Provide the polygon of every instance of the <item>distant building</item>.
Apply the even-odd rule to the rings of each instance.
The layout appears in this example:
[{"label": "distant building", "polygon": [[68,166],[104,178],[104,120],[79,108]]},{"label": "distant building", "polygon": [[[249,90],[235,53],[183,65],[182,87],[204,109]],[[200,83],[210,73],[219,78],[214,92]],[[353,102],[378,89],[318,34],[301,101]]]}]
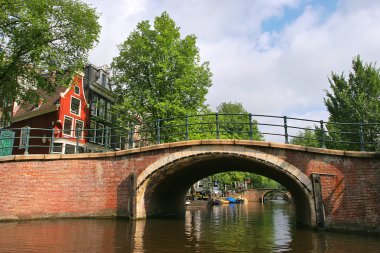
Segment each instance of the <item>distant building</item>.
[{"label": "distant building", "polygon": [[99,67],[89,64],[85,66],[84,74],[85,72],[84,81],[84,88],[86,92],[86,97],[88,98],[90,111],[89,110],[88,124],[89,128],[94,130],[89,132],[89,148],[94,147],[94,149],[98,149],[100,144],[106,148],[121,149],[121,142],[116,133],[112,128],[115,127],[115,118],[112,113],[111,108],[115,101],[114,95],[112,91],[112,86],[110,80],[110,70],[108,66]]},{"label": "distant building", "polygon": [[86,126],[88,115],[88,104],[83,85],[83,74],[76,74],[73,78],[71,85],[68,87],[59,87],[54,94],[47,94],[43,92],[40,93],[40,99],[38,103],[32,104],[28,103],[20,105],[15,105],[12,120],[11,127],[15,133],[13,154],[21,154],[28,153],[33,154],[56,153],[66,153],[84,152],[86,148],[86,132],[82,131]]},{"label": "distant building", "polygon": [[40,99],[38,103],[33,104],[27,103],[20,105],[15,104],[10,129],[15,132],[13,154],[21,154],[28,153],[32,154],[65,153],[99,152],[111,149],[121,149],[123,139],[120,138],[115,126],[115,118],[112,113],[111,108],[115,101],[110,80],[110,71],[107,66],[101,67],[97,67],[89,63],[85,68],[83,73],[77,73],[73,78],[71,85],[68,87],[60,87],[52,94],[47,94],[44,92],[40,92]]}]

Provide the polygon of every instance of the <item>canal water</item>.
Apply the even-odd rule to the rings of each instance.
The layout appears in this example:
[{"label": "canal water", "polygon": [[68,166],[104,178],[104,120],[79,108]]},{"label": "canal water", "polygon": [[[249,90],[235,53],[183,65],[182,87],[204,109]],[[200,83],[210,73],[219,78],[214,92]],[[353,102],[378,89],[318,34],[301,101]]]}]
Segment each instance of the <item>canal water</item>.
[{"label": "canal water", "polygon": [[172,219],[160,219],[142,220],[134,222],[126,220],[104,219],[71,219],[41,220],[18,222],[0,222],[0,252],[34,252],[38,253],[51,252],[134,252],[171,253],[194,252],[311,252],[323,253],[380,252],[380,241],[378,237],[372,236],[346,234],[326,232],[319,232],[298,228],[295,223],[295,217],[294,206],[283,201],[270,201],[266,204],[256,203],[223,205],[210,208],[204,207],[189,207],[183,217]]}]

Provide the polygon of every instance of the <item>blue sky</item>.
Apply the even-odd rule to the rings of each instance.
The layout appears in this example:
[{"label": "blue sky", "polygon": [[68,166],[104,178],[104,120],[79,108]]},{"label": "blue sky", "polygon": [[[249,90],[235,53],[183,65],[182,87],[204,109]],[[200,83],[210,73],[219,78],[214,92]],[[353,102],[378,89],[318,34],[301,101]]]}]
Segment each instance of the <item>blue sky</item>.
[{"label": "blue sky", "polygon": [[300,16],[301,16],[307,6],[314,6],[314,8],[319,8],[323,9],[323,14],[326,18],[330,15],[336,10],[338,1],[334,0],[320,0],[318,1],[300,1],[296,4],[289,6],[284,7],[280,15],[270,17],[262,23],[261,27],[263,31],[272,32],[279,32],[284,29],[284,27],[290,24],[296,20]]},{"label": "blue sky", "polygon": [[329,88],[328,77],[332,71],[338,73],[349,72],[353,57],[360,54],[363,60],[369,62],[378,62],[380,57],[380,1],[366,0],[239,0],[233,1],[224,0],[84,0],[95,8],[101,15],[100,21],[103,28],[99,43],[90,53],[89,61],[99,66],[112,63],[112,58],[118,55],[117,44],[122,43],[136,26],[139,21],[152,20],[166,10],[181,29],[181,35],[196,34],[202,61],[209,61],[213,77],[213,84],[207,96],[207,102],[213,110],[222,102],[241,102],[247,110],[255,114],[263,114],[286,115],[296,117],[327,120],[328,114],[323,103],[324,90]]}]

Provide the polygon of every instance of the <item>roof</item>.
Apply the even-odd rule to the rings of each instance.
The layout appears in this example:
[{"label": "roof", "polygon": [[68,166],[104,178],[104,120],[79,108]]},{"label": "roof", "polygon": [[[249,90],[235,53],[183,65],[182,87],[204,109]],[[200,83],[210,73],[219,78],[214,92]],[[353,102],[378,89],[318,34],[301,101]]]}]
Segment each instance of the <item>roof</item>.
[{"label": "roof", "polygon": [[17,108],[15,110],[13,115],[12,122],[16,122],[30,118],[57,110],[57,106],[56,103],[60,98],[60,94],[64,92],[69,88],[67,87],[59,87],[53,94],[41,91],[38,92],[40,96],[40,102],[37,108],[35,103],[28,103],[22,104]]}]

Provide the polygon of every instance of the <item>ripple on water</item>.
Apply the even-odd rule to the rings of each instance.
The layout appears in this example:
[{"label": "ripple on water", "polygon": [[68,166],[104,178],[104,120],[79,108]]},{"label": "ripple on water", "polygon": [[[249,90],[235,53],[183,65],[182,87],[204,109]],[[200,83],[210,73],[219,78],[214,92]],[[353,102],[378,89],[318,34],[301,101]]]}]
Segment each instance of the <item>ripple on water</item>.
[{"label": "ripple on water", "polygon": [[333,233],[319,232],[297,228],[295,224],[295,216],[294,207],[284,202],[277,201],[264,204],[256,203],[251,203],[243,205],[226,205],[209,208],[205,207],[190,208],[183,217],[175,219],[156,219],[131,222],[126,220],[104,219],[71,219],[0,223],[0,252],[29,252],[33,253],[68,252],[130,252],[139,253],[152,252],[156,253],[199,252],[275,252],[336,253],[379,252],[380,244],[377,238]]}]

